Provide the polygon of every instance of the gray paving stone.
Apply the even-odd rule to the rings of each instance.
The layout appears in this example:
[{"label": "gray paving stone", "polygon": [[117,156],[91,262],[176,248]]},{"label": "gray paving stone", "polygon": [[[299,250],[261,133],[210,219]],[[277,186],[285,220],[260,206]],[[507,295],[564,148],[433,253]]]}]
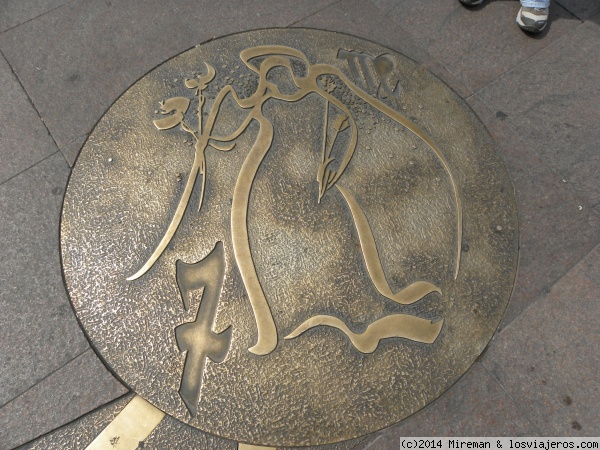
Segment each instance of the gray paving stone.
[{"label": "gray paving stone", "polygon": [[583,206],[589,208],[600,202],[600,153],[597,148],[600,137],[600,86],[597,75],[600,71],[600,25],[592,22],[586,22],[571,33],[546,48],[508,74],[484,89],[477,95],[494,110],[502,111],[506,119],[527,145],[533,149],[573,187],[585,201]]},{"label": "gray paving stone", "polygon": [[17,398],[0,409],[0,450],[13,448],[65,424],[110,401],[127,393],[126,389],[109,373],[92,350],[87,351]]},{"label": "gray paving stone", "polygon": [[580,19],[584,20],[592,18],[596,14],[600,13],[600,3],[593,1],[569,0],[557,0],[557,3],[564,7],[566,9]]},{"label": "gray paving stone", "polygon": [[470,9],[462,6],[458,0],[437,1],[434,8],[429,2],[415,0],[372,0],[382,11],[408,32],[468,88],[475,92],[527,59],[580,24],[579,20],[560,7],[551,8],[551,22],[542,35],[534,38],[522,32],[514,22],[520,5],[515,1],[488,1],[481,7]]},{"label": "gray paving stone", "polygon": [[[600,436],[600,360],[598,354],[598,343],[600,339],[600,254],[594,251],[552,287],[551,291],[543,296],[508,327],[501,334],[491,345],[483,360],[493,375],[538,428],[544,436]],[[590,267],[594,267],[595,279],[591,280],[586,274]]]},{"label": "gray paving stone", "polygon": [[400,437],[439,436],[538,436],[539,432],[521,412],[514,402],[481,364],[476,363],[464,377],[440,398],[419,412],[399,424],[388,428],[356,447],[357,450],[398,450]]},{"label": "gray paving stone", "polygon": [[589,280],[597,282],[600,280],[600,267],[597,262],[600,261],[600,243],[578,264],[579,273],[583,276],[587,277]]},{"label": "gray paving stone", "polygon": [[579,209],[583,202],[571,184],[567,183],[525,142],[517,135],[501,110],[491,110],[476,95],[468,101],[491,133],[505,159],[515,188],[520,222],[520,260],[515,289],[500,327],[505,327],[582,258],[600,241],[600,215],[590,208]]},{"label": "gray paving stone", "polygon": [[412,38],[408,32],[394,22],[378,8],[369,1],[359,0],[341,0],[294,24],[298,27],[319,28],[346,33],[374,41],[391,48],[407,56],[423,65],[447,83],[462,97],[467,97],[473,93],[468,89]]},{"label": "gray paving stone", "polygon": [[41,15],[72,0],[3,0],[0,4],[0,32],[4,31]]},{"label": "gray paving stone", "polygon": [[0,184],[58,150],[42,121],[3,56],[0,54],[0,84],[3,94],[3,106],[0,110],[0,153]]},{"label": "gray paving stone", "polygon": [[68,166],[59,151],[55,154],[0,186],[0,270],[0,367],[0,405],[3,405],[84,351],[89,346],[78,326],[66,295],[61,275],[58,238],[58,226],[63,194],[69,172]]},{"label": "gray paving stone", "polygon": [[283,0],[275,4],[267,0],[253,1],[194,1],[166,2],[158,0],[147,0],[141,8],[138,2],[114,2],[98,0],[68,4],[0,35],[0,47],[11,64],[70,164],[73,163],[86,135],[113,101],[136,80],[158,64],[184,50],[214,37],[250,29],[271,26],[287,26],[330,4],[335,0]]},{"label": "gray paving stone", "polygon": [[46,435],[29,442],[18,448],[18,450],[42,450],[55,449],[66,450],[85,449],[93,440],[118,414],[131,400],[135,395],[135,393],[129,393],[83,416],[77,420],[61,427]]}]

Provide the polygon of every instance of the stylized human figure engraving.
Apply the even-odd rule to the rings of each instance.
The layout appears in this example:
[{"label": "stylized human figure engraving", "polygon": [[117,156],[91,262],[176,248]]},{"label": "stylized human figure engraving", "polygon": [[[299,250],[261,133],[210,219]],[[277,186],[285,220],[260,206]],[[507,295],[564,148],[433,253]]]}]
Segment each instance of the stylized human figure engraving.
[{"label": "stylized human figure engraving", "polygon": [[[397,293],[392,292],[386,280],[370,228],[362,210],[350,193],[338,184],[356,149],[358,133],[356,123],[348,107],[331,93],[336,89],[332,77],[337,78],[361,99],[416,135],[436,154],[451,182],[457,217],[456,236],[457,247],[454,276],[458,276],[462,231],[462,211],[456,183],[446,160],[434,142],[410,120],[354,84],[344,73],[334,66],[323,64],[311,64],[302,52],[286,46],[261,46],[243,50],[239,56],[246,67],[258,75],[258,85],[254,93],[247,98],[240,98],[230,84],[220,90],[210,108],[204,129],[202,126],[202,108],[205,98],[200,94],[214,76],[214,69],[206,63],[208,74],[186,82],[186,87],[195,89],[198,100],[198,131],[193,131],[183,118],[190,102],[180,97],[165,101],[161,107],[162,113],[173,115],[155,121],[156,128],[163,130],[179,125],[195,139],[195,159],[181,199],[165,235],[143,267],[128,279],[140,278],[156,262],[172,238],[182,219],[198,176],[202,175],[201,207],[207,175],[205,152],[208,146],[220,151],[229,151],[235,146],[234,142],[254,120],[259,124],[258,134],[241,167],[234,190],[231,208],[231,232],[234,255],[255,316],[257,331],[257,342],[249,351],[258,355],[266,355],[274,350],[278,341],[275,323],[256,272],[248,238],[247,215],[251,189],[258,169],[271,147],[274,127],[262,112],[263,104],[272,99],[288,102],[295,102],[314,92],[325,99],[326,107],[321,164],[316,174],[319,185],[318,201],[335,185],[350,208],[360,240],[364,260],[374,286],[385,297],[402,304],[410,304],[433,292],[440,292],[436,286],[426,281],[418,281]],[[370,325],[366,332],[369,342],[375,337],[376,342],[385,337],[405,337],[423,342],[433,342],[441,327],[441,322],[433,323],[412,316],[397,314],[377,321]],[[247,112],[245,119],[236,131],[227,136],[217,136],[212,132],[222,104],[229,95],[236,105]],[[318,317],[308,320],[286,338],[290,339],[319,324],[334,326],[345,332],[356,346],[370,350],[373,344],[364,344],[335,318]],[[285,68],[297,90],[290,94],[283,93],[267,76],[273,68]],[[336,168],[332,151],[339,133],[349,133],[346,150]],[[386,80],[394,64],[384,58],[376,65],[380,79],[379,88],[390,90]],[[339,113],[333,123],[334,137],[328,141],[328,126],[330,105]],[[290,62],[295,59],[305,66],[304,76],[296,75]],[[256,58],[262,58],[256,67],[251,61]],[[362,55],[355,52],[343,54]]]},{"label": "stylized human figure engraving", "polygon": [[225,256],[222,242],[218,242],[213,250],[205,258],[194,264],[189,264],[177,260],[176,269],[177,284],[186,310],[190,305],[189,297],[192,291],[203,289],[202,296],[195,321],[178,326],[175,330],[176,339],[179,349],[183,352],[187,351],[181,384],[179,391],[181,396],[192,416],[196,416],[206,357],[217,363],[224,361],[230,347],[232,330],[231,326],[220,333],[214,333],[212,329],[216,316],[218,303],[222,288],[225,275]]},{"label": "stylized human figure engraving", "polygon": [[[346,60],[349,68],[356,84],[358,85],[362,83],[366,91],[376,91],[376,95],[380,98],[385,98],[395,96],[398,86],[390,87],[388,83],[391,75],[395,66],[395,62],[394,58],[386,54],[381,55],[376,58],[365,53],[340,49],[338,53],[338,58]],[[374,77],[370,66],[372,65],[376,77]]]}]

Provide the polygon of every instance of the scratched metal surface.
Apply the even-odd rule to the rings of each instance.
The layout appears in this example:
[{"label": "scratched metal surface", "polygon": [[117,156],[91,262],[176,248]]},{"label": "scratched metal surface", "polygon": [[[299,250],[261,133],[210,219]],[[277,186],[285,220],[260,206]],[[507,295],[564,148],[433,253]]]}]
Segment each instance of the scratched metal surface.
[{"label": "scratched metal surface", "polygon": [[[490,136],[469,107],[444,84],[418,64],[379,45],[350,36],[315,30],[273,30],[237,34],[196,47],[162,64],[131,87],[105,114],[87,141],[72,172],[63,207],[61,248],[66,285],[78,316],[92,343],[108,364],[134,391],[168,414],[199,429],[229,439],[263,445],[281,446],[326,444],[361,436],[402,420],[438,397],[464,374],[490,340],[508,303],[517,269],[518,223],[512,183]],[[273,141],[255,176],[247,211],[248,238],[254,265],[277,329],[278,346],[264,357],[247,351],[256,343],[257,325],[232,247],[231,203],[238,174],[260,131],[256,120],[235,140],[235,148],[227,153],[210,148],[206,152],[206,187],[201,212],[197,185],[181,223],[165,251],[148,272],[137,280],[126,281],[149,257],[168,228],[194,161],[194,143],[180,127],[159,131],[151,121],[160,118],[159,102],[176,96],[193,97],[183,82],[212,65],[217,73],[204,92],[208,109],[222,87],[231,84],[243,99],[255,91],[259,78],[240,62],[240,51],[262,45],[288,46],[304,53],[311,64],[329,64],[352,80],[347,60],[336,57],[341,49],[373,55],[391,54],[396,65],[389,82],[400,81],[395,95],[378,99],[419,127],[441,150],[453,175],[462,203],[463,227],[458,277],[454,279],[457,238],[457,211],[447,171],[424,141],[343,85],[338,77],[334,96],[347,105],[359,129],[356,150],[338,184],[355,196],[368,220],[386,277],[393,293],[417,281],[428,281],[441,289],[410,305],[400,305],[377,292],[366,268],[352,214],[338,189],[331,188],[318,203],[325,102],[316,92],[292,103],[269,99],[261,110],[273,127]],[[231,345],[223,363],[205,363],[197,415],[192,415],[178,394],[186,355],[179,351],[174,329],[195,319],[202,290],[192,293],[190,309],[185,311],[176,281],[175,261],[198,262],[220,241],[224,244],[226,266],[224,284],[212,330],[218,333],[232,326]],[[393,314],[405,314],[444,323],[433,345],[402,338],[383,339],[374,353],[359,352],[342,331],[321,325],[289,340],[282,339],[313,315],[330,315],[342,320],[355,333],[362,333],[371,322]],[[220,109],[218,126],[223,134],[234,131],[248,113],[230,101]],[[282,90],[294,89],[287,71],[275,68],[268,79]],[[296,61],[291,65],[300,77],[304,68]],[[347,145],[349,138],[341,133],[338,145]]]}]

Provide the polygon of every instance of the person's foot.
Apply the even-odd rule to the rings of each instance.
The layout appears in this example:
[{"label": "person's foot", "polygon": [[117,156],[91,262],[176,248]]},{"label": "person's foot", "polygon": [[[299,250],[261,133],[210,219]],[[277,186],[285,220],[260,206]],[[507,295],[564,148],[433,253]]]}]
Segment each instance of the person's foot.
[{"label": "person's foot", "polygon": [[522,30],[532,33],[539,33],[546,27],[548,20],[549,8],[541,8],[521,7],[515,20]]},{"label": "person's foot", "polygon": [[463,5],[470,6],[474,6],[479,5],[484,2],[482,1],[484,0],[460,0],[460,1]]}]

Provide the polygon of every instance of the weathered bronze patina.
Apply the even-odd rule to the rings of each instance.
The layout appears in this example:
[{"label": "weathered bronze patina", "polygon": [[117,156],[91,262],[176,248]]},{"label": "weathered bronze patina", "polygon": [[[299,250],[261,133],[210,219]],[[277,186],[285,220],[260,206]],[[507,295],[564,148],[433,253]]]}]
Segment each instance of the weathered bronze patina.
[{"label": "weathered bronze patina", "polygon": [[517,262],[518,225],[512,184],[490,136],[463,100],[421,66],[379,45],[349,36],[316,30],[288,29],[253,31],[208,42],[167,61],[136,83],[111,107],[90,136],[74,168],[65,198],[61,234],[62,257],[67,286],[77,314],[91,341],[110,367],[143,398],[164,412],[196,428],[228,439],[262,445],[318,445],[354,438],[402,420],[442,394],[470,367],[492,337],[511,294]]}]

